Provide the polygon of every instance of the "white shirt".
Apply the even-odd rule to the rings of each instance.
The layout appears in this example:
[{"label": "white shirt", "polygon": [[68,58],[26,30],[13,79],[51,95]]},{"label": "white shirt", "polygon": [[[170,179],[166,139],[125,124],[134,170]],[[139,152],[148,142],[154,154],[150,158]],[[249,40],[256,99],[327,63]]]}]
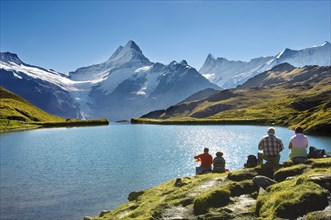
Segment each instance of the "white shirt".
[{"label": "white shirt", "polygon": [[308,140],[306,136],[300,133],[298,133],[291,137],[290,142],[292,144],[292,148],[298,148],[305,149],[308,145]]}]

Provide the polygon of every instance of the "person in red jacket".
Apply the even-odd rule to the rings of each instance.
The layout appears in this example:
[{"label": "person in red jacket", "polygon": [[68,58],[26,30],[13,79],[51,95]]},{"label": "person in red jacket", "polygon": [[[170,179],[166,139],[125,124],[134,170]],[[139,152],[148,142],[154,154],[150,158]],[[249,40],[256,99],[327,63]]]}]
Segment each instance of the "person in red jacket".
[{"label": "person in red jacket", "polygon": [[209,149],[208,148],[204,148],[204,153],[196,156],[194,156],[194,160],[195,158],[197,162],[201,162],[201,163],[200,167],[196,167],[196,174],[202,174],[209,171],[211,172],[211,166],[213,162],[213,160],[212,156],[208,153],[209,151]]}]

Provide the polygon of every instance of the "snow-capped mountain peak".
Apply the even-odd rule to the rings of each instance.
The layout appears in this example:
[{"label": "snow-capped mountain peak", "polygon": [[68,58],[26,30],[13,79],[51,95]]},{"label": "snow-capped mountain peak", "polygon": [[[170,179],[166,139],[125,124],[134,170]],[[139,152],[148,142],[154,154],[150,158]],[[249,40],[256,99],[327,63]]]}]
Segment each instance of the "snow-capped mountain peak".
[{"label": "snow-capped mountain peak", "polygon": [[23,63],[16,54],[8,52],[1,52],[0,55],[0,61],[8,63],[14,63],[18,65],[22,64]]},{"label": "snow-capped mountain peak", "polygon": [[327,41],[326,40],[322,46],[330,46],[331,45],[330,42]]},{"label": "snow-capped mountain peak", "polygon": [[209,53],[206,60],[215,60],[215,57],[210,53]]},{"label": "snow-capped mountain peak", "polygon": [[187,66],[188,64],[186,60],[182,60],[179,64],[183,66]]},{"label": "snow-capped mountain peak", "polygon": [[204,64],[200,69],[200,73],[212,82],[216,83],[219,86],[225,88],[232,88],[243,83],[248,79],[277,65],[286,62],[296,67],[302,67],[308,65],[312,65],[327,66],[331,65],[331,45],[327,40],[324,44],[317,46],[310,47],[298,50],[295,50],[287,48],[274,56],[263,57],[252,59],[248,62],[238,61],[229,61],[224,58],[219,58],[215,59],[211,54],[209,54]]},{"label": "snow-capped mountain peak", "polygon": [[122,46],[119,47],[115,52],[108,60],[107,62],[117,66],[122,65],[129,62],[139,62],[150,63],[150,62],[143,54],[141,50],[137,44],[134,41],[130,40],[124,47]]},{"label": "snow-capped mountain peak", "polygon": [[71,79],[78,81],[85,80],[98,80],[106,77],[113,71],[120,68],[134,68],[138,69],[144,66],[149,66],[154,64],[146,58],[143,54],[141,50],[138,46],[134,41],[129,41],[124,47],[120,46],[112,55],[108,60],[102,63],[93,65],[86,67],[79,68],[75,71],[69,73]]}]

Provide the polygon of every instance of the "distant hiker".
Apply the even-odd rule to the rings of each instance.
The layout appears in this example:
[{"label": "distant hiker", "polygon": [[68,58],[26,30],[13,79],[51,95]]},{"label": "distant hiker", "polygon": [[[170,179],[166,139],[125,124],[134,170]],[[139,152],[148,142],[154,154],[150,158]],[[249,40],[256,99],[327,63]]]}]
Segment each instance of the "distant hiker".
[{"label": "distant hiker", "polygon": [[223,157],[223,152],[220,152],[220,151],[216,153],[216,156],[213,161],[213,173],[221,173],[225,172],[225,163],[226,163],[224,158]]},{"label": "distant hiker", "polygon": [[258,153],[258,161],[261,166],[263,164],[263,160],[266,160],[268,165],[274,166],[273,167],[278,165],[280,160],[280,153],[284,148],[282,141],[277,137],[275,135],[275,129],[271,127],[270,127],[267,132],[269,134],[262,138],[258,146],[258,149],[263,151]]},{"label": "distant hiker", "polygon": [[204,153],[193,157],[196,159],[196,162],[201,162],[201,163],[200,167],[196,167],[196,174],[202,174],[206,172],[211,172],[211,167],[213,160],[212,156],[208,153],[209,151],[209,149],[208,148],[204,148]]},{"label": "distant hiker", "polygon": [[256,156],[254,155],[250,155],[247,157],[247,161],[244,165],[245,168],[252,168],[257,166],[258,164],[258,160]]},{"label": "distant hiker", "polygon": [[291,137],[289,145],[289,149],[291,150],[289,157],[293,162],[295,164],[299,163],[303,163],[306,161],[307,157],[307,152],[306,148],[308,147],[308,138],[304,135],[303,134],[303,128],[301,127],[297,127],[295,130],[295,135]]}]

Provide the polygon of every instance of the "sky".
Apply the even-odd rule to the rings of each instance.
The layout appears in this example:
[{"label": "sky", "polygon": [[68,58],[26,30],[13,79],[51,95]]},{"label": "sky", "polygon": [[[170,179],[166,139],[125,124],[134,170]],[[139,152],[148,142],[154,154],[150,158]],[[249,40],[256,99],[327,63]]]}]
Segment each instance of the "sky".
[{"label": "sky", "polygon": [[80,67],[87,66],[105,61],[112,55],[119,46],[124,45],[130,40],[135,41],[146,57],[152,61],[167,64],[174,60],[178,61],[185,60],[192,66],[199,70],[203,64],[208,54],[232,60],[248,61],[252,58],[275,55],[286,48],[301,49],[321,44],[331,39],[331,1],[220,1],[78,1],[29,1],[1,0],[0,17],[0,52],[8,51],[17,54],[23,62],[64,73],[75,70]]}]

